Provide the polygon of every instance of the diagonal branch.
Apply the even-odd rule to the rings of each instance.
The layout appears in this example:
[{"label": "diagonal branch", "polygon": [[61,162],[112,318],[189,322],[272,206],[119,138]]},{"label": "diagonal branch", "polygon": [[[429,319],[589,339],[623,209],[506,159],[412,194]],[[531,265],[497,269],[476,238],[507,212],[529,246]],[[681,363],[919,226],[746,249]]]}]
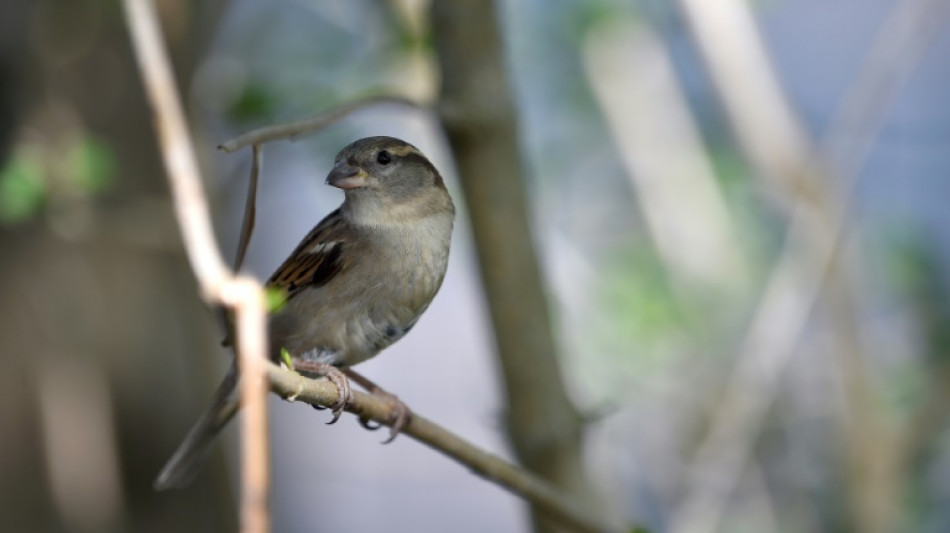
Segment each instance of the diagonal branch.
[{"label": "diagonal branch", "polygon": [[[433,422],[414,413],[410,421],[401,433],[409,436],[464,465],[477,474],[505,488],[526,500],[560,523],[580,532],[618,532],[618,528],[591,514],[576,504],[575,500],[559,492],[542,479],[504,460],[477,447]],[[309,404],[327,407],[332,405],[338,398],[336,386],[324,379],[313,380],[272,364],[267,364],[266,371],[272,391],[290,401],[302,401]],[[378,397],[353,390],[354,398],[346,410],[384,425],[389,425],[394,414],[391,405]]]},{"label": "diagonal branch", "polygon": [[282,139],[295,139],[318,130],[331,124],[362,108],[382,104],[395,104],[418,108],[420,104],[406,97],[390,95],[376,95],[348,102],[312,117],[290,123],[268,126],[253,130],[221,144],[218,148],[224,152],[231,153],[244,147]]}]

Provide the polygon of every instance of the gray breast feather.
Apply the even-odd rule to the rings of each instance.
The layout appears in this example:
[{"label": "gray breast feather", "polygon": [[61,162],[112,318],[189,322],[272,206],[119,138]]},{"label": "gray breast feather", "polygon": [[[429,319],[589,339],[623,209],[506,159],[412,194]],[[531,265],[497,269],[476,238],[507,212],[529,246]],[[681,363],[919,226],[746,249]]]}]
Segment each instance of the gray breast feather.
[{"label": "gray breast feather", "polygon": [[[451,223],[435,224],[428,221],[415,225],[412,239],[402,238],[402,246],[398,251],[386,244],[393,242],[393,236],[369,241],[360,257],[372,257],[372,262],[357,261],[329,283],[319,286],[312,285],[290,300],[284,310],[271,317],[272,348],[278,353],[281,347],[286,348],[295,358],[310,352],[322,362],[345,366],[355,365],[372,357],[407,334],[432,301],[444,278],[448,256],[448,243],[451,233]],[[429,232],[427,239],[418,237]]]}]

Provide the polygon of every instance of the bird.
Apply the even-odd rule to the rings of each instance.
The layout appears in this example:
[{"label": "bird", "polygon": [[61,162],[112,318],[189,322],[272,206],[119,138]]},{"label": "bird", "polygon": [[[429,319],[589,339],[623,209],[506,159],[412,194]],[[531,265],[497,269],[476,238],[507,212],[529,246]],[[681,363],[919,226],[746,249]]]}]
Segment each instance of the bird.
[{"label": "bird", "polygon": [[[339,151],[325,183],[343,190],[344,202],[315,226],[270,277],[264,287],[281,295],[282,304],[268,314],[269,355],[276,363],[287,353],[296,372],[324,376],[336,385],[340,396],[331,407],[335,423],[351,398],[348,376],[392,403],[396,414],[391,422],[390,442],[407,422],[411,412],[398,399],[349,368],[372,357],[409,333],[438,292],[446,273],[456,208],[438,170],[415,146],[394,137],[377,136],[356,140]],[[215,436],[239,410],[236,388],[240,375],[233,361],[207,408],[153,482],[156,490],[185,487],[194,478]]]}]

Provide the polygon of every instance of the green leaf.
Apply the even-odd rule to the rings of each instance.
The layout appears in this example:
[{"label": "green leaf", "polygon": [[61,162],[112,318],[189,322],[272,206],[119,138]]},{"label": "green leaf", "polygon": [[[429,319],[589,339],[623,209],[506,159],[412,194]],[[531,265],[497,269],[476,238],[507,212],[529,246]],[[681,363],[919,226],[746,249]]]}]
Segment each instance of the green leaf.
[{"label": "green leaf", "polygon": [[289,370],[294,370],[294,365],[290,354],[285,348],[281,348],[280,357],[282,361]]},{"label": "green leaf", "polygon": [[0,170],[0,224],[12,224],[21,222],[33,216],[41,209],[47,194],[42,168],[38,161],[23,155],[14,155],[4,169]]},{"label": "green leaf", "polygon": [[267,287],[265,290],[265,300],[267,311],[271,313],[279,312],[285,306],[287,299],[287,294],[285,290],[279,287]]}]

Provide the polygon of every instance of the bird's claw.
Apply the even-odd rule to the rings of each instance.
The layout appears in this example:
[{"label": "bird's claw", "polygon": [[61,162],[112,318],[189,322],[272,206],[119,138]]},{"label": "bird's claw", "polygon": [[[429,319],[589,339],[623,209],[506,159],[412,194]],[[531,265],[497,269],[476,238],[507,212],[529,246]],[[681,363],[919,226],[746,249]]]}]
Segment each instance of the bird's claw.
[{"label": "bird's claw", "polygon": [[393,421],[390,427],[390,434],[387,440],[384,441],[383,444],[391,443],[411,421],[412,413],[408,406],[402,402],[394,396],[392,398],[396,401],[393,406],[394,412],[392,419]]},{"label": "bird's claw", "polygon": [[353,396],[349,380],[343,372],[334,366],[324,363],[303,360],[295,363],[296,369],[311,373],[322,375],[328,380],[335,385],[338,391],[338,395],[337,399],[334,403],[327,407],[313,405],[314,408],[321,410],[329,408],[332,414],[332,419],[326,424],[333,424],[338,421],[346,407],[353,401]]},{"label": "bird's claw", "polygon": [[327,424],[333,424],[337,422],[345,409],[353,400],[353,396],[348,379],[340,370],[335,367],[329,366],[328,371],[323,375],[336,386],[338,390],[338,398],[330,407],[332,414],[332,418]]},{"label": "bird's claw", "polygon": [[[390,415],[387,421],[390,427],[389,436],[382,444],[389,444],[395,439],[408,424],[412,416],[412,412],[407,405],[396,396],[381,389],[377,388],[370,393],[386,402],[390,407]],[[372,431],[378,430],[384,424],[376,423],[365,417],[360,417],[360,424],[365,428]]]}]

